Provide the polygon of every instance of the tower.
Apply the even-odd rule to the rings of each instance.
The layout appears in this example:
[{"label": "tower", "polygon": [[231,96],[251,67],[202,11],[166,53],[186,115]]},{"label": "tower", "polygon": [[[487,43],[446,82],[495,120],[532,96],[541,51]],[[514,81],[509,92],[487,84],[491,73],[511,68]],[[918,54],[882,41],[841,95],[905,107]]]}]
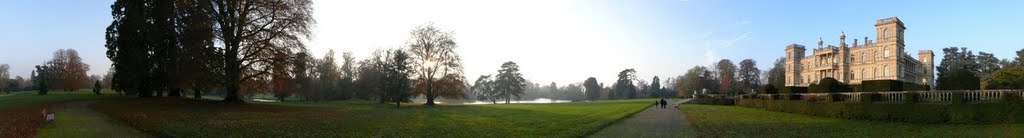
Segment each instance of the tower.
[{"label": "tower", "polygon": [[900,54],[903,50],[905,46],[904,43],[904,31],[906,28],[902,22],[896,17],[891,17],[877,20],[875,25],[876,29],[877,37],[877,45],[882,47],[884,49],[883,53],[889,53],[887,54],[883,54],[883,57],[887,58],[892,57],[900,57],[898,56],[892,56]]},{"label": "tower", "polygon": [[786,65],[785,74],[786,77],[784,86],[797,86],[801,84],[806,80],[801,80],[800,72],[803,71],[801,61],[804,55],[805,50],[804,46],[796,44],[791,44],[786,46],[785,65]]},{"label": "tower", "polygon": [[918,54],[919,56],[919,60],[922,64],[921,68],[922,68],[923,77],[919,80],[917,81],[922,81],[921,84],[922,84],[934,87],[935,76],[934,71],[934,60],[933,62],[934,56],[933,51],[929,50],[920,50]]}]

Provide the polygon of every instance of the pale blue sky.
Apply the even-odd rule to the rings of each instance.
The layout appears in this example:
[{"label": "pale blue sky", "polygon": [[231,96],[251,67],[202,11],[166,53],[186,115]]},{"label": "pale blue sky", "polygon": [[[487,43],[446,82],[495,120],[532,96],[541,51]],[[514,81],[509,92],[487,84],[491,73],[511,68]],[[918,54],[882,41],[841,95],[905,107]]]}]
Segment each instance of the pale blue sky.
[{"label": "pale blue sky", "polygon": [[[357,1],[335,0],[317,0],[315,16],[319,23],[309,48],[320,57],[328,49],[354,52],[357,58],[363,58],[374,49],[396,47],[404,45],[409,29],[430,21],[455,32],[465,64],[466,76],[471,79],[483,74],[493,74],[502,62],[511,60],[519,63],[526,78],[542,84],[556,82],[562,85],[581,81],[591,76],[610,84],[619,70],[635,67],[638,77],[649,81],[652,76],[675,76],[696,65],[707,65],[722,58],[731,59],[735,62],[749,57],[757,60],[761,69],[767,69],[773,60],[782,56],[784,46],[793,43],[812,46],[820,36],[828,44],[837,45],[840,31],[846,31],[848,41],[865,37],[875,40],[873,23],[878,19],[897,16],[906,24],[906,50],[915,55],[917,50],[930,49],[941,54],[941,47],[964,46],[976,51],[993,52],[1000,58],[1008,58],[1024,46],[1024,9],[1023,1],[892,1],[872,0],[838,1],[796,0],[788,1],[728,0],[524,0],[505,1],[454,0],[432,1],[391,0]],[[25,0],[0,3],[0,62],[12,65],[12,75],[28,76],[32,66],[49,59],[54,51],[61,48],[73,48],[79,51],[87,63],[93,65],[89,74],[103,74],[111,62],[105,57],[103,31],[110,22],[110,0]]]}]

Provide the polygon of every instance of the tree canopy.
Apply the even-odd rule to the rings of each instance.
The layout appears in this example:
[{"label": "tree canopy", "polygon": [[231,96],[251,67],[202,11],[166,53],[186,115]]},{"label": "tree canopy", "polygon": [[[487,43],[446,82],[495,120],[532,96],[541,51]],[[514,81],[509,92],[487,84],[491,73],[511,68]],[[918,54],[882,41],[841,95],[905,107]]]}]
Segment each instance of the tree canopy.
[{"label": "tree canopy", "polygon": [[453,37],[452,33],[444,31],[436,27],[431,23],[429,23],[418,27],[410,32],[411,38],[408,43],[407,48],[413,61],[413,69],[416,74],[417,83],[416,86],[420,86],[420,89],[416,89],[418,93],[423,95],[427,100],[425,105],[435,105],[434,100],[444,93],[448,93],[455,94],[450,96],[465,95],[465,91],[445,91],[447,87],[449,90],[457,90],[466,88],[456,88],[465,85],[462,69],[461,58],[455,51],[458,46]]}]

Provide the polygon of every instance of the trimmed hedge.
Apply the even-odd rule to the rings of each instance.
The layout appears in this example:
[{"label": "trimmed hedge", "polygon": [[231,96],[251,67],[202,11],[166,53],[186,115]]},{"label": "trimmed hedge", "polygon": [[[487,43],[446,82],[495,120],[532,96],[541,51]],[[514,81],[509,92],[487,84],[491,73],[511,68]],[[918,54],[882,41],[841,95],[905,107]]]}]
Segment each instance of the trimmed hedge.
[{"label": "trimmed hedge", "polygon": [[[872,103],[860,102],[808,102],[801,100],[773,100],[751,99],[742,99],[736,100],[736,105],[747,107],[760,108],[768,110],[812,115],[817,116],[848,119],[904,122],[915,123],[942,123],[975,124],[1014,123],[1019,123],[1024,122],[1024,106],[1019,101],[1020,97],[1016,97],[1014,100],[1019,102],[1010,102],[1012,100],[1005,100],[1004,102],[990,103],[958,104],[911,104],[907,103],[899,104]],[[863,98],[869,101],[875,98]]]},{"label": "trimmed hedge", "polygon": [[850,92],[854,89],[850,88],[847,84],[842,83],[835,79],[830,77],[825,77],[827,78],[820,79],[818,84],[813,84],[809,85],[808,91],[812,93],[824,93],[845,92]]},{"label": "trimmed hedge", "polygon": [[779,93],[807,93],[808,91],[808,87],[804,87],[790,86],[785,86],[787,87],[780,88]]},{"label": "trimmed hedge", "polygon": [[851,85],[852,90],[856,92],[876,92],[897,91],[929,91],[931,87],[927,85],[923,85],[895,80],[870,80],[868,81],[864,81],[858,85]]},{"label": "trimmed hedge", "polygon": [[693,101],[698,104],[718,105],[734,105],[735,103],[735,99],[729,99],[721,97],[711,97],[704,95],[698,95]]}]

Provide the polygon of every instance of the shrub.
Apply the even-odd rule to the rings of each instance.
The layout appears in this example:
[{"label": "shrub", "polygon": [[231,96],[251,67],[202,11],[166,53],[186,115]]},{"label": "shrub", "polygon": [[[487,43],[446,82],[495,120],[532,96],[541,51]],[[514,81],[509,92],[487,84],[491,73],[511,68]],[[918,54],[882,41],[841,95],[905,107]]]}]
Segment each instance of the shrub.
[{"label": "shrub", "polygon": [[907,82],[903,82],[902,86],[903,86],[902,90],[905,91],[928,91],[930,90],[930,86],[928,85],[924,85]]},{"label": "shrub", "polygon": [[779,93],[779,91],[775,86],[771,84],[768,84],[762,87],[761,86],[759,93],[764,94],[775,94]]},{"label": "shrub", "polygon": [[845,92],[849,92],[853,90],[847,85],[843,83],[842,83],[835,79],[830,77],[827,77],[820,80],[819,83],[810,85],[809,90],[812,93],[824,93]]},{"label": "shrub", "polygon": [[992,76],[991,80],[986,87],[988,89],[1024,89],[1024,68],[1020,67],[1007,67],[999,70]]},{"label": "shrub", "polygon": [[1022,99],[1019,95],[1012,93],[1002,93],[1001,96],[1004,102],[1010,103],[1013,104],[1018,104],[1022,103]]}]

